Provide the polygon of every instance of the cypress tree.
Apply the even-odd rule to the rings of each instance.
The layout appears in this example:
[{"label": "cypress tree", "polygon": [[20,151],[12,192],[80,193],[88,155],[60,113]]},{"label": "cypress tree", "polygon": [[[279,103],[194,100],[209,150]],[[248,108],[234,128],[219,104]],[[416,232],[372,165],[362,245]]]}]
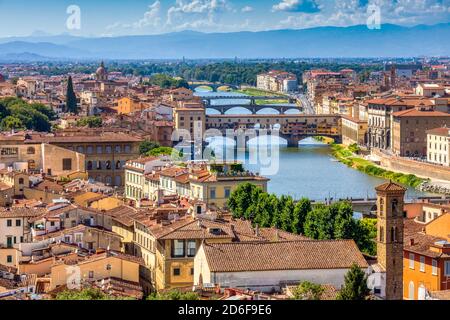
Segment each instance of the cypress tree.
[{"label": "cypress tree", "polygon": [[66,102],[66,112],[71,112],[75,114],[77,114],[78,113],[77,102],[76,96],[73,88],[73,84],[71,76],[69,76],[68,81],[67,87]]}]

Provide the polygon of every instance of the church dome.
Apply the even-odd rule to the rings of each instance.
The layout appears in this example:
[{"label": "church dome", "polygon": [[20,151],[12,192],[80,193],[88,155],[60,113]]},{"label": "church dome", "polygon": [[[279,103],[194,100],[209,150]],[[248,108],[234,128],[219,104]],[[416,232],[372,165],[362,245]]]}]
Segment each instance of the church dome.
[{"label": "church dome", "polygon": [[100,67],[97,69],[96,74],[98,76],[103,76],[107,75],[107,71],[104,65],[103,61],[102,60]]}]

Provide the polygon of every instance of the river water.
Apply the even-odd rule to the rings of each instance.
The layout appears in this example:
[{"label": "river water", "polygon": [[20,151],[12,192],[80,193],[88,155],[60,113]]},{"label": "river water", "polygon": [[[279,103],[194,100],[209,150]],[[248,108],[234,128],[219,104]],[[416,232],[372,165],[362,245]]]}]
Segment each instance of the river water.
[{"label": "river water", "polygon": [[[331,198],[335,199],[375,197],[374,187],[387,181],[386,180],[370,176],[348,167],[334,159],[331,154],[331,147],[310,138],[301,141],[298,148],[287,148],[283,140],[272,142],[279,148],[274,161],[278,161],[277,170],[272,174],[263,174],[269,178],[268,191],[280,195],[289,195],[297,199],[306,197],[312,200],[320,201]],[[217,155],[234,149],[233,142],[225,139],[213,139],[211,145]],[[262,172],[263,165],[249,160],[249,154],[234,152],[239,160],[244,161],[246,169],[256,172]],[[407,199],[413,199],[427,194],[409,188],[406,195]],[[243,108],[233,108],[226,114],[249,114],[249,111]],[[266,109],[259,113],[270,114],[278,114],[275,110]],[[218,93],[206,92],[197,92],[196,95],[213,95]],[[240,95],[237,93],[221,93],[219,95]],[[217,101],[222,104],[241,101]],[[215,110],[208,110],[207,114],[216,114]],[[256,140],[251,140],[253,146]]]}]

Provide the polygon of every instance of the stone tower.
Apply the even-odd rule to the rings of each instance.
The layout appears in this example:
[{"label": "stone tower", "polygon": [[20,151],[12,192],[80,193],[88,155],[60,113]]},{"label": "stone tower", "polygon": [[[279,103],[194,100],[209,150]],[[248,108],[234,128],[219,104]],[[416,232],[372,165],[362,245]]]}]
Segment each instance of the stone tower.
[{"label": "stone tower", "polygon": [[386,300],[402,300],[403,294],[403,247],[404,213],[403,209],[404,205],[404,196],[407,189],[393,182],[390,182],[376,187],[377,197],[377,252],[378,262],[384,269],[386,273]]}]

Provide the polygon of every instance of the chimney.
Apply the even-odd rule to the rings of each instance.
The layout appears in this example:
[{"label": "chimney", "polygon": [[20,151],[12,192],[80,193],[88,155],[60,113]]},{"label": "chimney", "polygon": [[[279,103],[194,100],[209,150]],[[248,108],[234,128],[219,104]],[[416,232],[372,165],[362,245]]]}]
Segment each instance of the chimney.
[{"label": "chimney", "polygon": [[256,224],[255,229],[255,234],[258,238],[259,236],[259,224]]}]

